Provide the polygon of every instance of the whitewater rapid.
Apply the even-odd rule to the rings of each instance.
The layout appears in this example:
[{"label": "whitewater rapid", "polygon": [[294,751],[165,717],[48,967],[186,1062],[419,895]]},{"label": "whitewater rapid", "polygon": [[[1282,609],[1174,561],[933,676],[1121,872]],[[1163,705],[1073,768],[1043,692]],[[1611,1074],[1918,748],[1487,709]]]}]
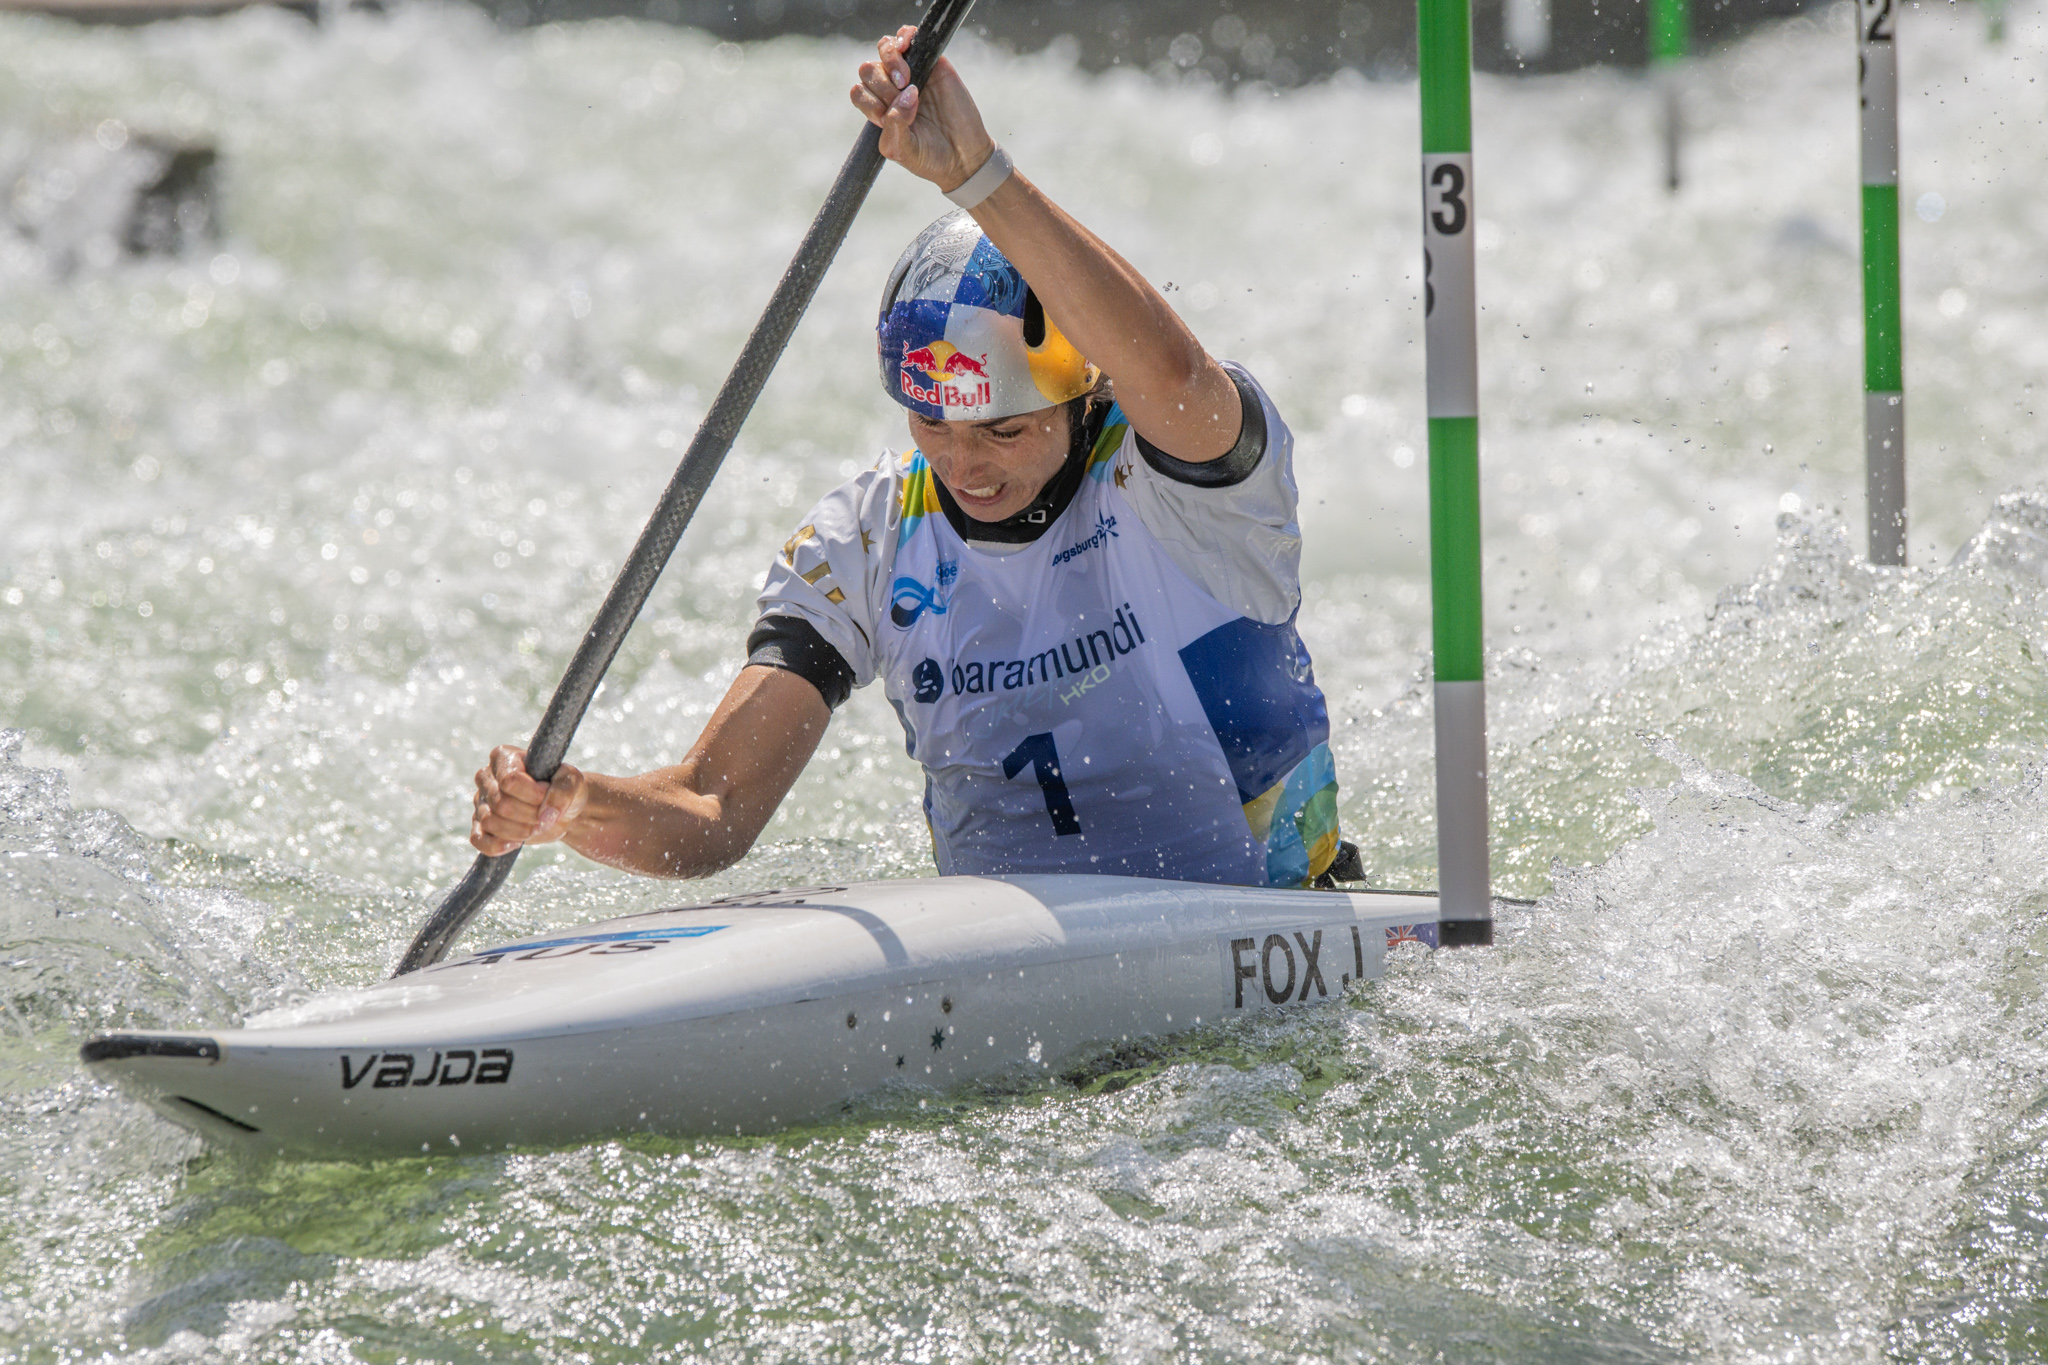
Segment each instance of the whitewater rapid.
[{"label": "whitewater rapid", "polygon": [[[1977,8],[1909,8],[1901,23],[1910,569],[1864,566],[1853,42],[1845,7],[1771,25],[1695,67],[1686,190],[1663,194],[1653,92],[1619,72],[1480,82],[1474,89],[1495,885],[1518,897],[1493,950],[1412,957],[1338,1006],[1104,1061],[1087,1084],[891,1101],[848,1122],[764,1141],[611,1143],[559,1153],[361,1165],[231,1163],[80,1073],[77,1040],[105,1027],[213,1024],[380,977],[467,857],[468,775],[491,743],[523,737],[851,141],[851,44],[788,39],[742,47],[631,21],[501,32],[471,9],[413,4],[314,26],[278,11],[120,31],[0,14],[0,156],[15,222],[0,255],[0,1360],[2026,1359],[2042,1349],[2048,922],[2048,460],[2033,388],[2048,361],[2039,187],[2048,171],[2048,24],[2025,3],[1993,47]],[[1305,543],[1302,630],[1331,703],[1345,828],[1382,886],[1434,881],[1415,87],[1345,75],[1284,92],[1081,72],[1064,49],[1015,58],[964,41],[955,55],[1016,162],[1164,287],[1210,346],[1264,379],[1296,431]],[[736,669],[763,568],[816,495],[906,435],[875,380],[870,326],[883,271],[942,201],[893,170],[884,177],[575,743],[575,762],[615,771],[679,756]],[[928,872],[929,853],[895,719],[873,692],[857,695],[750,858],[691,894]],[[218,147],[223,238],[179,259],[113,257],[60,210],[130,136]],[[528,856],[481,930],[504,937],[678,897],[549,852]]]}]

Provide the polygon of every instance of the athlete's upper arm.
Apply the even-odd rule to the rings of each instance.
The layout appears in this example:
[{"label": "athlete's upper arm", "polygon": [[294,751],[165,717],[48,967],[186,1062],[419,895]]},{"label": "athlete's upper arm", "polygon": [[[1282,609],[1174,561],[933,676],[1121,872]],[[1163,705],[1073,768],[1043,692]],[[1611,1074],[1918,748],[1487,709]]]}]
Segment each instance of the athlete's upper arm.
[{"label": "athlete's upper arm", "polygon": [[1145,451],[1133,434],[1118,457],[1125,497],[1175,563],[1222,604],[1266,625],[1290,620],[1299,604],[1300,531],[1297,518],[1298,494],[1292,469],[1292,435],[1268,396],[1248,373],[1233,364],[1229,369],[1246,410],[1245,431],[1256,443],[1215,462],[1179,462]]},{"label": "athlete's upper arm", "polygon": [[1225,368],[1197,346],[1195,370],[1178,385],[1160,384],[1156,393],[1129,383],[1120,387],[1119,396],[1136,429],[1170,458],[1198,467],[1223,458],[1233,449],[1241,433],[1239,397]]},{"label": "athlete's upper arm", "polygon": [[[1153,443],[1142,428],[1133,425],[1135,443],[1147,466],[1171,482],[1199,488],[1226,488],[1241,484],[1258,470],[1266,458],[1271,430],[1285,425],[1266,417],[1270,401],[1242,367],[1219,367],[1232,387],[1238,409],[1237,434],[1233,445],[1209,458],[1187,461]],[[1282,461],[1291,454],[1291,447],[1280,452]]]}]

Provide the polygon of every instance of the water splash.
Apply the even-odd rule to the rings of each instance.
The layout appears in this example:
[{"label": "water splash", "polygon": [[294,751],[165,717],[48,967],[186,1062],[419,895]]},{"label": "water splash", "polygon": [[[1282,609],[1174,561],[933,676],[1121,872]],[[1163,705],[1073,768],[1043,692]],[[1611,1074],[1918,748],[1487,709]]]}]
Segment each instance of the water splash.
[{"label": "water splash", "polygon": [[[1487,539],[1499,885],[1543,899],[1504,918],[1494,951],[1409,958],[1342,1006],[1107,1059],[1089,1086],[915,1097],[771,1142],[641,1142],[463,1161],[237,1167],[77,1075],[71,1048],[91,1028],[225,1021],[379,978],[466,852],[466,778],[488,744],[523,734],[844,150],[850,46],[786,41],[744,49],[627,21],[500,34],[472,10],[418,5],[311,27],[276,11],[123,32],[0,18],[0,124],[60,147],[104,123],[222,148],[225,238],[193,256],[55,270],[30,242],[0,236],[0,719],[22,731],[0,762],[0,1359],[655,1358],[1808,1360],[2027,1357],[2038,1338],[2044,588],[2035,185],[1980,173],[1977,148],[2034,155],[2048,107],[2038,6],[1992,62],[1967,19],[1911,10],[1910,168],[1951,207],[1903,229],[1929,308],[1907,308],[1915,420],[1914,569],[1868,570],[1835,507],[1857,506],[1851,89],[1841,8],[1793,20],[1700,61],[1695,195],[1664,197],[1635,84],[1606,72],[1477,87]],[[1334,706],[1346,825],[1386,883],[1433,878],[1413,88],[1337,78],[1276,97],[1083,76],[1056,53],[1016,61],[966,44],[959,55],[1018,162],[1163,285],[1206,340],[1264,377],[1297,432],[1307,560],[1303,628]],[[732,674],[760,570],[818,492],[903,435],[871,377],[873,284],[937,204],[887,175],[571,755],[606,770],[677,755]],[[482,931],[521,934],[697,894],[924,870],[917,781],[885,703],[860,695],[749,861],[688,894],[533,851]]]},{"label": "water splash", "polygon": [[[1838,519],[1780,514],[1778,548],[1748,584],[1723,592],[1700,627],[1676,623],[1645,639],[1618,673],[1604,660],[1573,668],[1525,651],[1504,654],[1493,690],[1496,886],[1524,894],[1544,890],[1551,859],[1601,859],[1648,827],[1629,790],[1668,772],[1670,745],[1743,773],[1778,797],[1877,814],[1951,790],[2009,784],[2048,755],[2048,591],[2040,568],[2039,527],[2048,515],[2048,497],[2016,493],[2003,499],[1983,530],[1944,568],[1895,573],[1864,564]],[[1383,775],[1345,811],[1348,827],[1363,832],[1368,865],[1414,881],[1432,876],[1433,844],[1411,832],[1429,827],[1428,792],[1385,758],[1390,752],[1426,772],[1429,750],[1427,692],[1417,683],[1371,724],[1342,735],[1340,753]]]}]

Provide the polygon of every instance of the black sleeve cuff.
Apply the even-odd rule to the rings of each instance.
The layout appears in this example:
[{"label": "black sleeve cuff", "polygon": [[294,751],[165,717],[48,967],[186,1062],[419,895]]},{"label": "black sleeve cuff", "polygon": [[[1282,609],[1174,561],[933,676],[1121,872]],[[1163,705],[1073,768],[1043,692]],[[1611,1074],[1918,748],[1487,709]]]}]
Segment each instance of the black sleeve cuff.
[{"label": "black sleeve cuff", "polygon": [[1162,476],[1187,485],[1208,488],[1228,487],[1243,482],[1258,466],[1265,452],[1267,436],[1263,405],[1249,381],[1227,365],[1225,369],[1238,391],[1242,412],[1240,433],[1232,449],[1216,460],[1203,462],[1184,461],[1167,454],[1151,444],[1140,434],[1134,434],[1140,453],[1150,467]]},{"label": "black sleeve cuff", "polygon": [[849,698],[856,678],[843,656],[808,621],[792,615],[774,614],[761,617],[747,639],[748,665],[762,665],[792,672],[815,686],[830,709],[835,710]]}]

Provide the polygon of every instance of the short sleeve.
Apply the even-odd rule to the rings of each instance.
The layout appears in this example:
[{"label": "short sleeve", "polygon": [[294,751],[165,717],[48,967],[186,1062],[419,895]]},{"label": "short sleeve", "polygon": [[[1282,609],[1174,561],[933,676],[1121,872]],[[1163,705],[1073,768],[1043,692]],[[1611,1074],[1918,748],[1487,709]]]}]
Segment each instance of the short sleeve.
[{"label": "short sleeve", "polygon": [[776,613],[760,617],[747,640],[747,666],[766,666],[791,673],[812,683],[830,710],[836,710],[848,699],[854,686],[854,674],[842,655],[806,619],[795,615]]},{"label": "short sleeve", "polygon": [[869,470],[828,493],[806,515],[772,561],[758,603],[760,617],[789,616],[804,621],[843,658],[857,687],[874,680],[878,666],[873,642],[889,566],[893,559],[893,475],[896,457],[886,457],[881,468]]},{"label": "short sleeve", "polygon": [[1117,458],[1123,496],[1176,565],[1224,605],[1262,624],[1277,625],[1292,618],[1299,604],[1300,531],[1297,518],[1298,490],[1292,470],[1292,434],[1260,384],[1239,365],[1225,364],[1249,409],[1255,401],[1264,432],[1263,450],[1238,449],[1212,465],[1183,462],[1140,449],[1135,431],[1127,432]]}]

